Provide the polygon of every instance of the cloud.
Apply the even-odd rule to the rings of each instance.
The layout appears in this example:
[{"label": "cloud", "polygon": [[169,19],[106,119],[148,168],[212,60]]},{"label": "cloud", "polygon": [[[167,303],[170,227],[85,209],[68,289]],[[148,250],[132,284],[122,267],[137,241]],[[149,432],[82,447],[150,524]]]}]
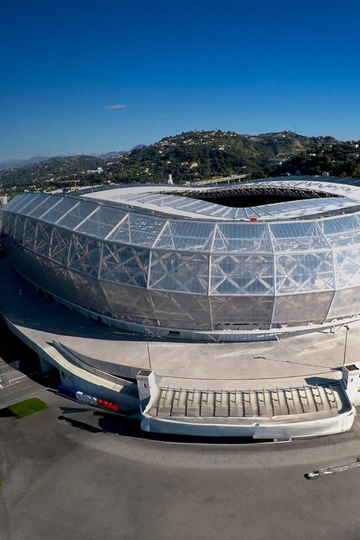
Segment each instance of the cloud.
[{"label": "cloud", "polygon": [[126,108],[126,104],[116,104],[114,105],[106,106],[105,109],[107,110],[122,109]]}]

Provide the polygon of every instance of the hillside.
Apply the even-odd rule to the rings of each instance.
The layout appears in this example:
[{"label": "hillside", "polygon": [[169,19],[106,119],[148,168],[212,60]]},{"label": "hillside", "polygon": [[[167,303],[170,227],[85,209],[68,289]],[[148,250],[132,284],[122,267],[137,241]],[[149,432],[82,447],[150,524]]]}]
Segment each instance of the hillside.
[{"label": "hillside", "polygon": [[193,131],[174,136],[167,137],[152,145],[145,147],[141,145],[129,152],[122,152],[114,155],[108,154],[100,157],[83,155],[52,158],[46,161],[17,169],[0,172],[0,187],[2,191],[14,193],[29,189],[44,189],[95,184],[142,182],[165,182],[171,173],[175,183],[192,182],[236,174],[245,174],[250,178],[266,177],[275,175],[294,174],[298,171],[302,174],[319,174],[325,172],[338,176],[347,176],[360,177],[360,153],[358,141],[341,142],[331,137],[308,137],[290,132],[271,133],[256,135],[240,135],[233,132],[211,131]]}]

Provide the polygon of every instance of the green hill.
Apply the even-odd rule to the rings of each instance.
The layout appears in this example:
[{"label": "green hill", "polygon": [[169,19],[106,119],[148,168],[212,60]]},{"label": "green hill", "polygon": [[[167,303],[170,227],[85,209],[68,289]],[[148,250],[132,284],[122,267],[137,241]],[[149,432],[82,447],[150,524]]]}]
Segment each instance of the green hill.
[{"label": "green hill", "polygon": [[347,176],[360,177],[360,153],[358,141],[341,142],[331,137],[308,137],[290,132],[270,133],[255,135],[240,135],[233,132],[211,131],[192,131],[173,136],[167,137],[149,146],[136,148],[129,152],[100,157],[81,155],[66,157],[59,157],[24,167],[0,172],[0,190],[14,193],[29,189],[45,189],[71,186],[73,182],[78,185],[143,182],[165,182],[171,174],[175,183],[193,182],[235,174],[246,174],[250,179],[277,175],[294,174],[298,171],[302,174],[320,174],[324,172],[338,176]]}]

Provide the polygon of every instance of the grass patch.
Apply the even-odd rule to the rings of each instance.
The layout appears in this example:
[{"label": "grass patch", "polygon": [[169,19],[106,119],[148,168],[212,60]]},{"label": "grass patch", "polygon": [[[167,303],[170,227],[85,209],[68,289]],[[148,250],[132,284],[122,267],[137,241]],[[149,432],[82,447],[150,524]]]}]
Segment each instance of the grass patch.
[{"label": "grass patch", "polygon": [[46,403],[42,401],[38,398],[31,398],[20,402],[13,405],[8,408],[12,414],[19,418],[21,418],[31,414],[47,408]]}]

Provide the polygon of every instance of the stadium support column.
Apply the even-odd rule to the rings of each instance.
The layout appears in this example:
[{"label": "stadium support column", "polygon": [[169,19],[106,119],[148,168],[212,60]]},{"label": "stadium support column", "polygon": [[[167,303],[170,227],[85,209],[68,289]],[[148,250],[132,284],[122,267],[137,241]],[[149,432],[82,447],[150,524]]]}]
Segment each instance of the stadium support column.
[{"label": "stadium support column", "polygon": [[142,413],[147,405],[149,401],[155,394],[157,389],[157,385],[155,379],[155,375],[154,371],[146,370],[140,370],[137,375],[137,381],[138,391],[140,403],[140,409]]}]

